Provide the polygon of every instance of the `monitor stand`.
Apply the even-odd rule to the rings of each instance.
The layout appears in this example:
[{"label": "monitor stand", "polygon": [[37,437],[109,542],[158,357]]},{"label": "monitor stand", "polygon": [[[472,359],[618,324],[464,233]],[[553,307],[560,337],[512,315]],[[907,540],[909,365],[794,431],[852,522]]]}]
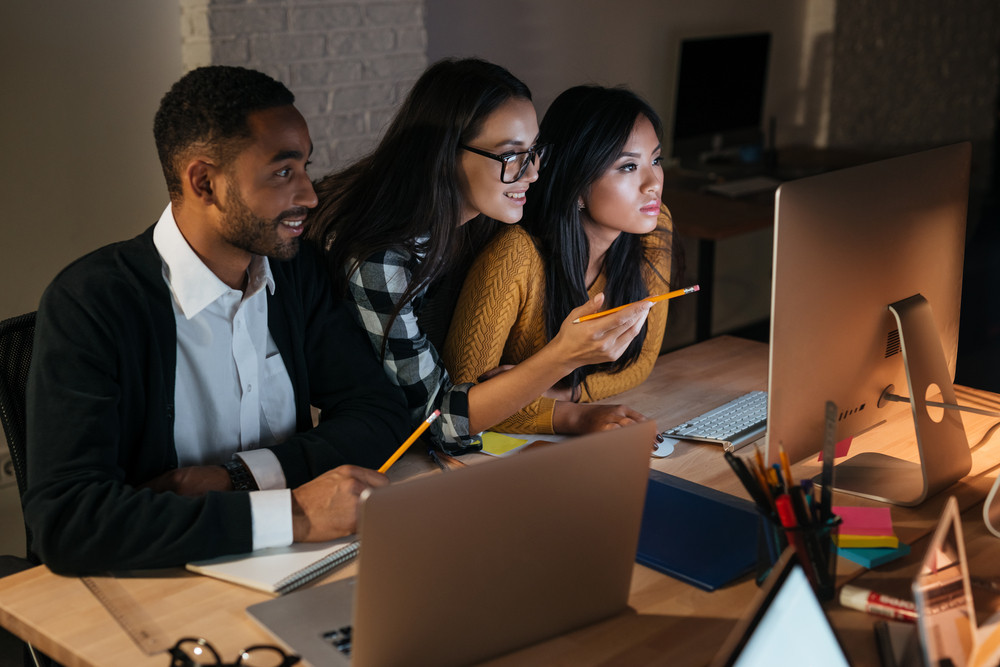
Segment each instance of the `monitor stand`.
[{"label": "monitor stand", "polygon": [[[972,465],[971,454],[960,414],[954,410],[939,410],[942,418],[935,420],[927,409],[928,389],[935,386],[940,390],[943,404],[957,405],[957,401],[951,377],[929,303],[918,294],[889,305],[898,325],[919,457],[919,464],[874,452],[861,453],[835,466],[834,488],[846,493],[902,506],[915,506],[950,486],[968,474]],[[819,475],[813,481],[820,483]]]}]

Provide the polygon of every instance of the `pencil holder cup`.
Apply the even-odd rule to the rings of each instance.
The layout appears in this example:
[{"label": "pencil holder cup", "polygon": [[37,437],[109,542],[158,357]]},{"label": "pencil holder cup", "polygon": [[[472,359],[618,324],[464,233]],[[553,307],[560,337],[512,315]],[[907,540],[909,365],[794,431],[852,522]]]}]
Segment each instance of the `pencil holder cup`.
[{"label": "pencil holder cup", "polygon": [[793,548],[799,561],[817,596],[822,601],[832,600],[835,595],[837,556],[836,538],[841,521],[839,516],[831,515],[829,519],[804,526],[784,527],[776,517],[760,515],[758,542],[757,580],[758,585],[762,584],[769,574],[772,567],[786,548]]}]

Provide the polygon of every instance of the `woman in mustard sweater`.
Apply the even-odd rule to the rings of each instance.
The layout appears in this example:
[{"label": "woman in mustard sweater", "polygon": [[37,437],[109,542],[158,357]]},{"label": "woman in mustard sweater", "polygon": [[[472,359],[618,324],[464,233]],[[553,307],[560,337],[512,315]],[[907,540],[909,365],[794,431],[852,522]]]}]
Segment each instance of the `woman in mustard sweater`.
[{"label": "woman in mustard sweater", "polygon": [[[628,90],[579,85],[564,92],[552,103],[540,127],[539,143],[550,146],[550,155],[533,188],[541,191],[528,201],[522,223],[504,228],[480,254],[467,275],[444,349],[444,362],[456,382],[468,382],[516,366],[548,343],[572,309],[603,291],[605,309],[669,291],[671,217],[659,200],[663,181],[660,152],[661,123],[650,105]],[[617,394],[641,383],[649,375],[661,346],[668,309],[666,301],[651,309],[645,326],[616,361],[577,368],[521,411],[496,425],[495,430],[519,433],[562,433],[563,414],[573,412],[578,420],[591,410],[596,420],[606,407],[581,405]]]},{"label": "woman in mustard sweater", "polygon": [[[432,285],[463,261],[467,241],[485,235],[498,224],[519,222],[546,150],[537,140],[538,124],[529,89],[503,67],[477,59],[446,59],[432,65],[419,77],[373,151],[357,162],[315,183],[319,203],[307,219],[307,235],[326,249],[335,296],[346,298],[358,324],[364,329],[390,380],[405,391],[414,428],[436,409],[442,414],[427,431],[433,444],[455,453],[481,446],[478,433],[516,412],[581,363],[598,363],[616,359],[642,328],[650,303],[640,304],[612,315],[574,326],[573,319],[603,309],[602,296],[591,300],[566,319],[561,331],[514,370],[482,382],[453,382],[418,318]],[[639,416],[609,409],[607,419],[625,420]]]}]

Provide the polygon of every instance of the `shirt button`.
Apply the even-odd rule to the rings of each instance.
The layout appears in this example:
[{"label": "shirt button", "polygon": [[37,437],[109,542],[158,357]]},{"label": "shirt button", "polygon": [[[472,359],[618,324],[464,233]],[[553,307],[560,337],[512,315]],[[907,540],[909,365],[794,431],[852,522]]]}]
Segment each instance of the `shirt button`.
[{"label": "shirt button", "polygon": [[248,384],[247,387],[247,391],[248,393],[252,392],[253,388],[252,384]]}]

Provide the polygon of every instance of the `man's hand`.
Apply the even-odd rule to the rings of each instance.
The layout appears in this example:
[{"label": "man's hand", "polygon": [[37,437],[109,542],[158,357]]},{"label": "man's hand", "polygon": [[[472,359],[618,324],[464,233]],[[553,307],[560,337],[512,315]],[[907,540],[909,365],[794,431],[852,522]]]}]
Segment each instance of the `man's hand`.
[{"label": "man's hand", "polygon": [[553,423],[554,429],[557,433],[576,434],[582,434],[622,427],[638,422],[646,421],[646,417],[625,405],[577,404],[560,401],[555,404],[553,415]]},{"label": "man's hand", "polygon": [[314,542],[330,540],[356,532],[359,497],[365,489],[388,485],[388,477],[373,470],[350,465],[342,465],[321,475],[292,491],[293,541],[298,542]]},{"label": "man's hand", "polygon": [[190,466],[168,471],[146,482],[139,488],[149,488],[158,493],[172,491],[179,495],[195,497],[202,496],[211,491],[232,491],[232,485],[228,472],[222,466]]}]

